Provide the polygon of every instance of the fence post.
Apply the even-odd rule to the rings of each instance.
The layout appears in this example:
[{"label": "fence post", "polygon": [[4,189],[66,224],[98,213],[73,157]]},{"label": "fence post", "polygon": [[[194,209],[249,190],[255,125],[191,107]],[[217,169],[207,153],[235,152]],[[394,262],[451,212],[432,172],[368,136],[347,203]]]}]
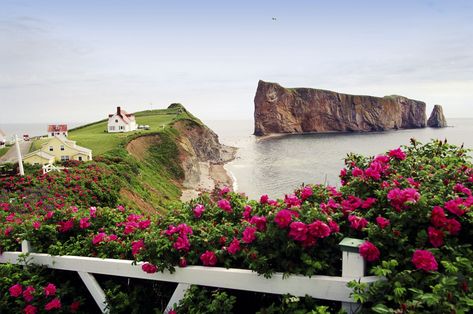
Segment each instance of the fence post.
[{"label": "fence post", "polygon": [[190,287],[192,285],[184,283],[179,283],[174,292],[170,300],[167,305],[165,310],[164,313],[167,314],[174,308],[174,304],[178,304],[184,297],[185,294]]},{"label": "fence post", "polygon": [[[340,248],[342,252],[342,277],[346,278],[357,279],[364,277],[365,273],[365,262],[363,258],[359,253],[359,247],[364,241],[359,239],[349,238],[344,238],[339,244]],[[355,313],[361,309],[361,305],[354,302],[342,302],[342,309],[346,311],[349,314]]]},{"label": "fence post", "polygon": [[27,240],[23,240],[21,244],[21,249],[22,253],[31,253],[33,251],[32,248],[31,243]]}]

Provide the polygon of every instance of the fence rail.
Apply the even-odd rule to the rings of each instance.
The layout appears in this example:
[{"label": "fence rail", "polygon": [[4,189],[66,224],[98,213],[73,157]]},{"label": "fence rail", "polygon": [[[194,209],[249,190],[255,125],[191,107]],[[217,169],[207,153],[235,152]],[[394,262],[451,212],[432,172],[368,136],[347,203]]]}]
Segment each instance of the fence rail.
[{"label": "fence rail", "polygon": [[103,314],[107,312],[104,292],[92,274],[117,276],[178,283],[177,287],[166,308],[167,313],[172,307],[181,300],[190,285],[197,285],[233,289],[276,294],[289,294],[302,297],[307,295],[315,298],[342,302],[342,307],[349,313],[354,313],[361,307],[351,299],[351,289],[347,287],[347,283],[353,280],[357,280],[367,283],[373,283],[381,278],[370,276],[364,276],[365,263],[362,257],[358,254],[357,247],[361,242],[354,239],[346,239],[341,243],[342,255],[342,277],[317,275],[310,277],[298,275],[285,276],[281,273],[275,273],[268,279],[250,270],[230,268],[195,266],[190,266],[183,268],[177,268],[173,274],[167,271],[150,274],[144,272],[141,268],[142,263],[133,264],[132,260],[106,259],[77,256],[55,256],[39,253],[32,253],[28,240],[22,242],[22,252],[4,252],[0,257],[0,263],[25,264],[31,264],[42,265],[54,269],[78,272]]}]

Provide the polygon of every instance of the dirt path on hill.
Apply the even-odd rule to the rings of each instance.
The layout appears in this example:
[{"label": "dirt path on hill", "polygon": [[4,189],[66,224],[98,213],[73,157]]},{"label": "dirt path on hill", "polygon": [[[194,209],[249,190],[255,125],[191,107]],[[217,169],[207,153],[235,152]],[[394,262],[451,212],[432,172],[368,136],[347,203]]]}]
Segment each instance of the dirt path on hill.
[{"label": "dirt path on hill", "polygon": [[[7,152],[6,154],[1,157],[0,158],[0,163],[15,163],[18,161],[17,156],[16,145],[13,145]],[[20,142],[19,142],[21,154],[23,156],[29,153],[30,148],[33,142],[29,141],[22,141]]]}]

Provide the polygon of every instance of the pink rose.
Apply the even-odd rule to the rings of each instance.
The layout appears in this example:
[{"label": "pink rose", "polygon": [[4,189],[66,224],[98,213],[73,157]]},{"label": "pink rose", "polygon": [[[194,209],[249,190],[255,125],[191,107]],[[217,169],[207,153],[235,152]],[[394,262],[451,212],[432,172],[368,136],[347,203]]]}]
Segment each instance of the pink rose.
[{"label": "pink rose", "polygon": [[195,219],[196,218],[200,218],[205,210],[205,207],[203,205],[199,204],[198,204],[194,207],[193,211]]},{"label": "pink rose", "polygon": [[307,225],[302,222],[292,222],[290,225],[289,237],[296,241],[305,241],[307,238],[307,232],[308,230]]},{"label": "pink rose", "polygon": [[352,171],[353,178],[354,177],[362,177],[364,173],[362,172],[364,171],[357,167],[354,167]]},{"label": "pink rose", "polygon": [[32,225],[35,230],[39,230],[40,226],[41,228],[41,223],[38,221],[34,221]]},{"label": "pink rose", "polygon": [[61,307],[62,306],[59,298],[54,298],[54,299],[45,305],[45,310],[49,311],[55,309],[60,309]]},{"label": "pink rose", "polygon": [[435,206],[432,211],[431,216],[431,223],[436,227],[442,227],[445,225],[446,221],[446,216],[444,211],[442,207],[436,206]]},{"label": "pink rose", "polygon": [[351,215],[348,218],[349,223],[350,221],[350,227],[353,229],[361,231],[364,228],[368,225],[368,221],[364,218],[353,215]]},{"label": "pink rose", "polygon": [[402,148],[398,148],[389,151],[389,156],[400,160],[404,160],[406,158],[406,154],[400,149]]},{"label": "pink rose", "polygon": [[92,207],[94,206],[90,207],[89,211],[90,217],[95,218],[96,216],[96,211],[97,211],[96,207]]},{"label": "pink rose", "polygon": [[316,221],[308,225],[308,231],[310,235],[316,238],[324,238],[329,236],[331,232],[330,227],[326,224],[323,222],[319,220]]},{"label": "pink rose", "polygon": [[285,195],[285,197],[284,201],[289,208],[292,207],[300,206],[302,202],[301,201],[295,194],[291,194],[289,195]]},{"label": "pink rose", "polygon": [[368,198],[362,203],[361,208],[366,209],[368,209],[372,207],[372,205],[376,203],[377,199],[375,198]]},{"label": "pink rose", "polygon": [[23,311],[26,314],[36,314],[38,310],[37,307],[34,306],[30,304],[26,306]]},{"label": "pink rose", "polygon": [[56,286],[54,284],[50,283],[48,283],[44,288],[44,292],[45,296],[54,296],[56,293]]},{"label": "pink rose", "polygon": [[186,224],[182,223],[177,226],[177,230],[178,230],[180,235],[183,236],[185,236],[189,234],[193,234],[193,231],[191,227]]},{"label": "pink rose", "polygon": [[208,266],[215,266],[217,263],[217,258],[214,252],[210,251],[207,251],[200,256],[200,260],[202,261],[203,265]]},{"label": "pink rose", "polygon": [[313,195],[313,190],[311,186],[305,186],[302,191],[301,194],[301,198],[302,200],[306,200],[308,198]]},{"label": "pink rose", "polygon": [[217,202],[218,207],[224,211],[229,213],[232,212],[232,208],[230,203],[229,201],[225,199],[222,199]]},{"label": "pink rose", "polygon": [[390,225],[390,220],[380,216],[376,218],[376,222],[381,229],[383,229]]},{"label": "pink rose", "polygon": [[104,240],[106,236],[106,234],[102,232],[96,235],[92,238],[92,243],[95,245],[97,245],[104,241]]},{"label": "pink rose", "polygon": [[252,242],[256,239],[256,235],[255,234],[257,229],[253,227],[247,227],[243,232],[243,236],[242,240],[243,242],[248,244]]},{"label": "pink rose", "polygon": [[10,296],[14,297],[18,297],[22,294],[23,290],[22,285],[18,283],[9,288],[9,290]]},{"label": "pink rose", "polygon": [[89,217],[85,217],[81,219],[80,219],[79,223],[79,227],[82,229],[88,228],[91,225],[89,221]]},{"label": "pink rose", "polygon": [[266,230],[266,217],[262,216],[256,216],[256,215],[251,218],[250,223],[253,225],[255,225],[258,231],[262,231]]},{"label": "pink rose", "polygon": [[402,190],[398,188],[396,188],[389,191],[387,197],[390,202],[391,205],[398,211],[400,211],[406,207],[406,203],[415,203],[420,199],[420,195],[416,189],[412,188],[407,188]]},{"label": "pink rose", "polygon": [[142,266],[142,270],[147,273],[155,273],[157,271],[157,267],[154,265],[150,263],[144,263]]},{"label": "pink rose", "polygon": [[179,236],[176,240],[176,241],[173,245],[174,248],[178,250],[186,251],[186,252],[190,250],[190,243],[186,235],[182,236]]},{"label": "pink rose", "polygon": [[438,265],[433,254],[429,251],[425,250],[416,250],[413,255],[412,258],[412,262],[415,266],[417,269],[421,269],[425,271],[435,271],[438,269]]},{"label": "pink rose", "polygon": [[240,241],[236,238],[234,238],[228,247],[227,251],[232,255],[233,255],[240,251]]},{"label": "pink rose", "polygon": [[73,314],[74,313],[78,311],[81,304],[80,301],[76,301],[72,303],[71,302],[70,309]]},{"label": "pink rose", "polygon": [[24,301],[31,302],[34,298],[35,297],[31,294],[35,292],[35,288],[32,286],[27,286],[25,290],[23,292],[23,298],[26,300]]},{"label": "pink rose", "polygon": [[368,241],[365,241],[364,243],[360,245],[359,250],[360,255],[366,260],[370,262],[372,262],[378,260],[380,256],[380,252],[378,248],[372,243]]},{"label": "pink rose", "polygon": [[131,247],[132,245],[132,255],[134,256],[138,254],[141,250],[145,248],[144,242],[143,239],[140,240],[132,242]]},{"label": "pink rose", "polygon": [[179,260],[179,267],[183,268],[187,266],[187,261],[185,257],[181,257]]},{"label": "pink rose", "polygon": [[446,224],[445,229],[452,235],[456,235],[460,232],[461,228],[461,225],[456,219],[452,218],[453,219],[446,219]]},{"label": "pink rose", "polygon": [[230,192],[230,188],[227,186],[225,186],[221,188],[219,192],[219,195],[222,196]]},{"label": "pink rose", "polygon": [[59,222],[58,225],[58,231],[62,233],[65,233],[73,229],[74,225],[74,221],[73,219],[69,219],[71,220],[63,221]]},{"label": "pink rose", "polygon": [[430,243],[435,247],[439,247],[443,245],[443,241],[444,235],[443,231],[436,229],[432,227],[428,227],[428,234]]},{"label": "pink rose", "polygon": [[260,198],[260,203],[263,204],[267,204],[269,199],[268,195],[262,195]]},{"label": "pink rose", "polygon": [[244,220],[249,220],[251,216],[252,208],[250,205],[246,205],[244,208],[244,211],[242,215]]},{"label": "pink rose", "polygon": [[457,215],[458,216],[462,216],[466,211],[464,204],[464,202],[462,198],[456,198],[456,199],[448,201],[444,204],[445,209],[446,209],[453,214]]},{"label": "pink rose", "polygon": [[340,230],[339,226],[335,221],[331,220],[329,220],[328,224],[330,229],[332,233],[338,233]]},{"label": "pink rose", "polygon": [[285,228],[291,223],[293,214],[290,210],[284,209],[277,213],[274,219],[274,221],[278,226],[280,229]]}]

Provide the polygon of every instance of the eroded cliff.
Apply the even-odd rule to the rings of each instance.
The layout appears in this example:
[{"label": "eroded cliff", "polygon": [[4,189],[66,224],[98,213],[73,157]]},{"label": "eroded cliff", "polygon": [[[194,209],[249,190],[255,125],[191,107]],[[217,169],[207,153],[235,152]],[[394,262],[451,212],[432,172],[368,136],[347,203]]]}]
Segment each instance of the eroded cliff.
[{"label": "eroded cliff", "polygon": [[276,83],[259,81],[254,101],[255,105],[255,127],[254,134],[260,136],[275,133],[333,132],[372,131],[379,131],[391,129],[410,128],[422,128],[426,126],[426,103],[399,96],[375,97],[371,96],[343,94],[325,90],[305,88],[285,88]]},{"label": "eroded cliff", "polygon": [[220,143],[217,135],[210,129],[204,125],[192,120],[181,120],[174,123],[172,127],[180,133],[177,139],[180,152],[179,157],[181,165],[184,171],[183,192],[181,200],[187,201],[198,196],[199,192],[210,192],[217,188],[224,186],[232,186],[233,180],[227,173],[223,166],[227,162],[231,161],[234,157],[237,149]]}]

